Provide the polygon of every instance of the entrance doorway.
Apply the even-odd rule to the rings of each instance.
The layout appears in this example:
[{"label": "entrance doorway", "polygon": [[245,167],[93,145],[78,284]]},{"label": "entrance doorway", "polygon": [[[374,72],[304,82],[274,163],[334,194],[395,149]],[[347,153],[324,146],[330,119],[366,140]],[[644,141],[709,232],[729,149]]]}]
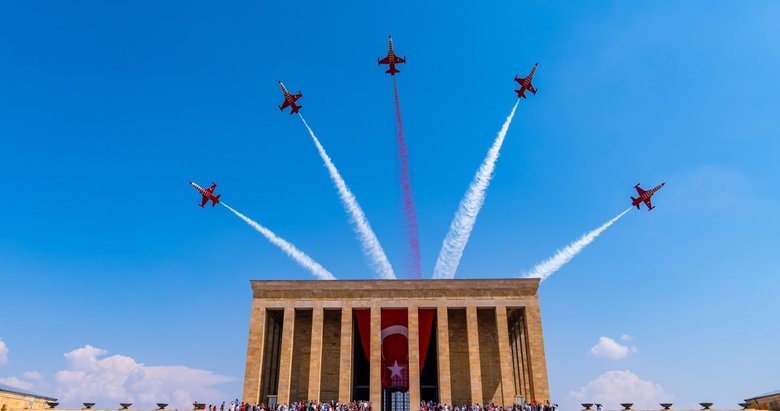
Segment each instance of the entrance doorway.
[{"label": "entrance doorway", "polygon": [[390,411],[410,411],[409,396],[409,391],[392,391],[388,389],[383,389],[383,410]]}]

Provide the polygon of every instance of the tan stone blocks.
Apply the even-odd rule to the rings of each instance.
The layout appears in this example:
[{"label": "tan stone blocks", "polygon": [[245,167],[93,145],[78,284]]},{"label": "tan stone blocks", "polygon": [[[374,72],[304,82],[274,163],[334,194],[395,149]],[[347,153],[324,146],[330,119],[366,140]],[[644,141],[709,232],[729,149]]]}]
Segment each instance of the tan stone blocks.
[{"label": "tan stone blocks", "polygon": [[265,337],[266,311],[262,306],[258,300],[253,300],[252,309],[250,320],[250,324],[244,385],[243,390],[243,401],[248,402],[255,402],[259,400],[260,392],[260,377],[263,360],[263,344]]},{"label": "tan stone blocks", "polygon": [[326,309],[324,312],[324,319],[322,336],[322,359],[320,385],[320,393],[318,398],[322,401],[339,401],[340,371],[342,364],[340,360],[341,342],[341,310],[333,310]]},{"label": "tan stone blocks", "polygon": [[408,321],[408,338],[409,382],[409,398],[410,410],[416,411],[420,402],[420,367],[419,363],[420,359],[419,338],[419,314],[418,307],[412,305],[407,309]]},{"label": "tan stone blocks", "polygon": [[483,404],[491,402],[502,403],[500,363],[498,352],[498,342],[495,312],[495,308],[477,308],[477,320],[479,333],[478,343],[480,355],[480,373],[482,398],[480,402]]},{"label": "tan stone blocks", "polygon": [[370,311],[370,374],[369,399],[372,403],[373,407],[372,411],[382,411],[381,401],[382,397],[381,376],[381,308],[377,306],[371,306]]},{"label": "tan stone blocks", "polygon": [[342,309],[341,314],[340,356],[340,366],[339,389],[338,398],[339,402],[350,402],[352,394],[352,375],[353,371],[352,367],[353,339],[353,319],[352,310],[349,305],[345,305]]},{"label": "tan stone blocks", "polygon": [[466,309],[448,309],[448,315],[449,323],[448,332],[450,359],[452,404],[460,406],[467,403],[471,402],[471,377],[469,357],[469,347],[467,335],[466,314]]},{"label": "tan stone blocks", "polygon": [[476,307],[466,307],[466,314],[467,333],[468,349],[468,358],[470,374],[471,401],[483,404],[484,402],[482,393],[481,374],[480,348],[479,343],[479,333]]},{"label": "tan stone blocks", "polygon": [[437,307],[437,330],[436,334],[438,353],[437,354],[439,395],[441,403],[452,405],[451,371],[450,370],[449,328],[448,309],[443,306]]},{"label": "tan stone blocks", "polygon": [[501,391],[502,395],[500,404],[504,406],[508,406],[514,403],[515,397],[512,364],[512,355],[509,343],[508,324],[507,312],[506,307],[496,307],[496,320],[501,380]]},{"label": "tan stone blocks", "polygon": [[295,333],[294,327],[295,321],[295,309],[292,307],[286,307],[284,311],[281,348],[280,351],[279,377],[278,384],[278,397],[277,401],[280,403],[290,403],[290,391],[292,368],[293,346],[293,341]]},{"label": "tan stone blocks", "polygon": [[295,333],[293,339],[293,345],[292,368],[290,390],[290,401],[303,401],[308,400],[308,393],[311,359],[311,345],[313,310],[296,310],[295,319]]},{"label": "tan stone blocks", "polygon": [[310,356],[309,375],[308,392],[307,399],[317,400],[321,399],[320,394],[320,385],[322,358],[323,337],[324,315],[324,309],[320,306],[314,308],[312,314],[311,338],[310,347]]},{"label": "tan stone blocks", "polygon": [[549,399],[549,391],[546,361],[542,331],[541,319],[538,301],[536,304],[525,308],[525,314],[528,337],[528,348],[530,361],[532,400],[543,401]]},{"label": "tan stone blocks", "polygon": [[408,309],[409,341],[410,409],[416,410],[420,397],[419,307],[435,308],[437,312],[435,332],[439,401],[453,406],[475,401],[482,404],[492,400],[504,406],[511,404],[518,394],[530,400],[549,399],[549,391],[537,291],[540,281],[529,279],[498,279],[493,280],[448,280],[414,281],[396,280],[318,281],[252,281],[254,295],[248,342],[243,398],[247,402],[267,401],[268,396],[276,395],[279,403],[310,399],[351,401],[355,381],[353,357],[355,349],[354,309],[370,309],[368,369],[360,362],[361,393],[365,393],[363,384],[368,384],[368,397],[373,403],[374,411],[382,411],[381,365],[381,309]]}]

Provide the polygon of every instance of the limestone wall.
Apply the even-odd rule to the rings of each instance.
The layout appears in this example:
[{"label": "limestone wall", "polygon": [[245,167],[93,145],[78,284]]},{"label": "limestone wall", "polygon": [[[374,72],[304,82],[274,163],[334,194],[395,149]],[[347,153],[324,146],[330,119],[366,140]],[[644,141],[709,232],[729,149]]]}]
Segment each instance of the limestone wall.
[{"label": "limestone wall", "polygon": [[2,391],[0,394],[0,411],[7,410],[28,410],[32,409],[35,410],[49,408],[46,404],[46,399],[39,398],[20,394]]}]

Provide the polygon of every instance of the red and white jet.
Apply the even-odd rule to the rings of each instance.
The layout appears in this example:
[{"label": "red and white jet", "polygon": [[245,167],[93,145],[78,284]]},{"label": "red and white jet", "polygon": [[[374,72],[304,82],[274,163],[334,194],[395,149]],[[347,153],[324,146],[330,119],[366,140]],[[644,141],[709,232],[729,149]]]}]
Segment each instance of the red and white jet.
[{"label": "red and white jet", "polygon": [[302,97],[302,93],[300,91],[296,94],[289,93],[281,81],[278,82],[284,94],[284,100],[283,104],[279,106],[280,110],[282,111],[289,106],[291,110],[290,114],[298,113],[299,109],[303,107],[295,104],[298,99]]},{"label": "red and white jet", "polygon": [[386,57],[378,60],[378,65],[385,64],[389,64],[389,69],[385,72],[393,75],[401,71],[395,68],[395,64],[406,63],[406,58],[399,57],[394,53],[393,46],[392,38],[390,35],[388,40],[389,44],[389,49]]},{"label": "red and white jet", "polygon": [[632,205],[639,209],[642,202],[647,206],[649,211],[655,208],[651,203],[651,197],[666,184],[664,182],[650,190],[646,191],[639,187],[640,184],[638,184],[634,187],[636,190],[639,196],[638,198],[631,197]]},{"label": "red and white jet", "polygon": [[214,191],[218,184],[212,182],[210,189],[205,189],[191,181],[189,182],[202,196],[202,201],[200,205],[203,208],[210,199],[212,202],[212,208],[218,203],[221,195],[213,195]]},{"label": "red and white jet", "polygon": [[526,89],[530,91],[535,95],[537,91],[532,84],[532,79],[536,69],[539,63],[536,63],[532,69],[527,77],[521,78],[516,75],[514,80],[520,85],[520,89],[514,91],[518,94],[518,98],[526,98],[525,93]]}]

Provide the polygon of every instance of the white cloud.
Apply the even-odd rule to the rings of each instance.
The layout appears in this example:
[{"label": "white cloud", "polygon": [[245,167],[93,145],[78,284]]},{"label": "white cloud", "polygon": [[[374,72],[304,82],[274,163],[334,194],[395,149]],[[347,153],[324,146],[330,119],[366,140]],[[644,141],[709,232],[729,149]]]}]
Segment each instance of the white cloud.
[{"label": "white cloud", "polygon": [[30,390],[34,385],[30,382],[22,380],[14,376],[10,376],[12,377],[0,378],[0,383],[23,390]]},{"label": "white cloud", "polygon": [[9,350],[5,342],[1,339],[0,340],[0,365],[6,365],[8,362],[8,358]]},{"label": "white cloud", "polygon": [[637,352],[636,346],[629,347],[620,343],[609,337],[601,336],[597,344],[590,348],[589,353],[594,356],[599,358],[620,359],[627,357],[631,353]]},{"label": "white cloud", "polygon": [[569,398],[578,403],[590,402],[603,404],[608,409],[618,409],[617,405],[621,403],[634,403],[634,409],[658,409],[658,403],[672,400],[672,396],[665,391],[661,385],[647,380],[643,380],[628,370],[612,370],[605,373],[576,390],[569,393]]},{"label": "white cloud", "polygon": [[26,379],[32,381],[40,383],[45,379],[43,377],[39,372],[35,371],[26,371],[28,372],[24,372],[22,376]]},{"label": "white cloud", "polygon": [[153,404],[159,402],[169,403],[172,408],[187,408],[196,400],[215,403],[227,397],[213,386],[234,380],[233,378],[213,373],[209,371],[180,366],[148,366],[138,362],[130,357],[122,355],[105,356],[108,352],[102,349],[87,345],[65,354],[67,368],[55,373],[56,394],[61,403],[74,404],[90,401],[106,405],[122,402],[134,402],[136,406]]},{"label": "white cloud", "polygon": [[46,385],[42,375],[36,371],[28,371],[23,373],[22,378],[19,378],[15,376],[5,377],[0,377],[0,384],[3,384],[23,390],[30,390],[36,387],[40,387]]}]

